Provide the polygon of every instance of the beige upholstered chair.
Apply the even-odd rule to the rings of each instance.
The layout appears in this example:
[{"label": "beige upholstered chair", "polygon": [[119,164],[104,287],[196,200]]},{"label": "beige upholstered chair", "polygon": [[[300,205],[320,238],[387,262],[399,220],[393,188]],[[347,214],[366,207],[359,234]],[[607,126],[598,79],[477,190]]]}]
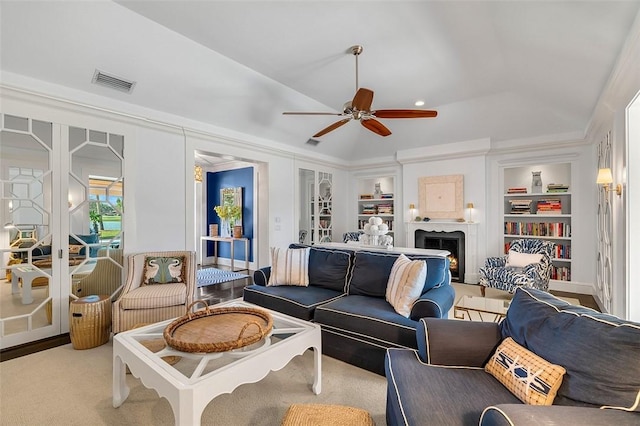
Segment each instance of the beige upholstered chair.
[{"label": "beige upholstered chair", "polygon": [[[185,315],[187,306],[192,303],[196,284],[196,267],[195,252],[189,251],[167,251],[163,252],[150,252],[128,255],[128,266],[126,282],[121,294],[113,304],[113,334],[131,329],[137,324],[152,323]],[[183,257],[184,266],[180,281],[175,283],[150,284],[157,278],[153,278],[155,263],[151,262],[145,270],[145,264],[148,257],[173,258]],[[166,277],[173,276],[172,266],[168,266]]]},{"label": "beige upholstered chair", "polygon": [[107,295],[111,297],[112,301],[118,297],[123,280],[123,249],[103,249],[98,250],[98,259],[95,267],[91,273],[74,284],[73,289],[75,295],[79,297],[91,295]]}]

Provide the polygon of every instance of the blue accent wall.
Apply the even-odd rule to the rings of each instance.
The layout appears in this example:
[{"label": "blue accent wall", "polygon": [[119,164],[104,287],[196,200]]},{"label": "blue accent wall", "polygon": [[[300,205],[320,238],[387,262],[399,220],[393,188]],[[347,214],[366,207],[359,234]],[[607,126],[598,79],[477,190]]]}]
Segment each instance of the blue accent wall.
[{"label": "blue accent wall", "polygon": [[[224,188],[229,188],[242,187],[242,200],[243,208],[242,215],[243,237],[249,238],[249,261],[253,260],[252,240],[254,233],[253,225],[254,221],[254,213],[255,209],[253,204],[254,194],[254,167],[244,168],[218,172],[206,172],[207,192],[206,196],[207,212],[207,229],[209,224],[216,224],[221,225],[220,219],[214,210],[214,207],[221,204],[220,195],[220,190]],[[218,242],[218,257],[230,258],[230,243]],[[236,242],[235,251],[235,259],[244,261],[244,244],[240,242]],[[213,256],[213,242],[207,242],[207,256]],[[237,262],[235,267],[238,268]]]}]

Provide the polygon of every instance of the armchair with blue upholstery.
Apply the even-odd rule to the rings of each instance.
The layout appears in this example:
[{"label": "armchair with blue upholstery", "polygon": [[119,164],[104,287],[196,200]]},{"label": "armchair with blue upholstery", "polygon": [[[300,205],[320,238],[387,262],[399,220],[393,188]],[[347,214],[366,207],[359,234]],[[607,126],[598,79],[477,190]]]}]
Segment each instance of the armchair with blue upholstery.
[{"label": "armchair with blue upholstery", "polygon": [[[484,296],[486,287],[494,288],[512,293],[519,287],[527,287],[547,291],[552,267],[551,261],[555,246],[553,242],[537,239],[519,239],[512,242],[509,249],[510,254],[499,257],[490,257],[486,259],[485,266],[479,269],[482,295]],[[538,260],[535,256],[530,257],[519,255],[540,255]],[[527,264],[527,258],[536,261]],[[513,258],[518,256],[517,261]]]}]

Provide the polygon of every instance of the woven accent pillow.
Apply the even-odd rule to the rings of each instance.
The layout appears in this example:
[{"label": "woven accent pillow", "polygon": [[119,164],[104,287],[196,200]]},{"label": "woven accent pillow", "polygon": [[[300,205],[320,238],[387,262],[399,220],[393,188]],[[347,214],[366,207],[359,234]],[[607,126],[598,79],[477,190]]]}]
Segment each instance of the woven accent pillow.
[{"label": "woven accent pillow", "polygon": [[291,285],[296,286],[309,286],[309,281],[308,266],[309,260],[310,248],[290,249],[284,249],[271,247],[271,272],[267,286]]},{"label": "woven accent pillow", "polygon": [[426,277],[427,269],[427,263],[423,260],[410,260],[402,253],[396,260],[393,265],[390,273],[386,289],[385,298],[394,308],[397,313],[408,318],[410,315],[413,303],[420,297]]},{"label": "woven accent pillow", "polygon": [[168,257],[154,256],[145,257],[143,276],[143,281],[142,285],[148,285],[174,283],[179,283],[184,282],[185,270],[185,257],[183,256]]},{"label": "woven accent pillow", "polygon": [[492,357],[485,366],[485,371],[491,374],[524,403],[532,405],[551,405],[561,384],[566,370],[561,366],[552,364],[515,342],[512,338],[507,337],[498,347]]},{"label": "woven accent pillow", "polygon": [[523,268],[530,264],[539,263],[542,259],[542,254],[537,254],[521,253],[514,251],[509,251],[505,267]]}]

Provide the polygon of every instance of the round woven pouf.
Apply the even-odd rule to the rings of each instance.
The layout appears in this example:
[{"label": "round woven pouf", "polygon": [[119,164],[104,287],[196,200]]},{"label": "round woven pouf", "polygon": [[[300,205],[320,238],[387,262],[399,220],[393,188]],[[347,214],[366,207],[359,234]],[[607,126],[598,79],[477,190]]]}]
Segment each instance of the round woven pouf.
[{"label": "round woven pouf", "polygon": [[93,295],[80,298],[71,302],[69,310],[70,328],[70,336],[72,345],[74,349],[88,349],[102,345],[109,341],[111,325],[111,301],[109,296],[103,295],[98,296]]},{"label": "round woven pouf", "polygon": [[311,404],[294,404],[289,407],[281,424],[283,426],[375,426],[375,423],[369,413],[365,410],[352,407],[339,405]]}]

